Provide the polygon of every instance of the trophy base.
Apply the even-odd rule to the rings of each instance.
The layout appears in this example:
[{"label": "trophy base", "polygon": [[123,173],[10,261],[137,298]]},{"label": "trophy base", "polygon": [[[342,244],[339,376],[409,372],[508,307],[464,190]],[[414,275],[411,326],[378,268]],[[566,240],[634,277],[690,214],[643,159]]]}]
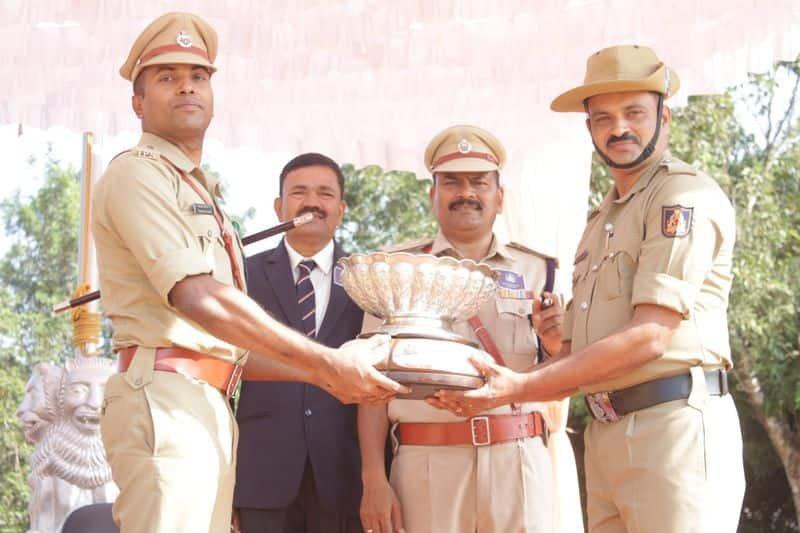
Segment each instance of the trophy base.
[{"label": "trophy base", "polygon": [[411,388],[411,392],[407,394],[398,394],[397,399],[423,399],[432,395],[439,390],[470,390],[479,388],[484,385],[484,380],[480,377],[441,373],[398,370],[390,370],[380,372],[395,381]]},{"label": "trophy base", "polygon": [[[397,399],[423,399],[432,395],[438,390],[446,389],[455,390],[471,390],[484,386],[484,379],[470,361],[470,357],[489,357],[473,343],[461,337],[441,331],[428,331],[417,333],[402,331],[392,335],[389,353],[381,352],[369,362],[380,372],[394,381],[412,388],[410,393],[397,395]],[[346,342],[344,346],[366,342],[365,339],[375,334],[386,334],[380,331],[360,335],[359,338]]]}]

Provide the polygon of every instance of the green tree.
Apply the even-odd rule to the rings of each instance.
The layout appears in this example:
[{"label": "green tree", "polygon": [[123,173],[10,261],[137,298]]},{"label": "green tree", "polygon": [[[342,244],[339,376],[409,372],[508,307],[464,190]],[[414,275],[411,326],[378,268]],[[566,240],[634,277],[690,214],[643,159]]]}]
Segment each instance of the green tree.
[{"label": "green tree", "polygon": [[347,204],[347,209],[337,237],[345,249],[351,252],[360,252],[371,251],[387,246],[418,238],[435,235],[437,226],[431,212],[428,194],[429,182],[417,180],[414,173],[401,171],[383,171],[380,167],[373,165],[358,169],[351,164],[344,164],[342,168],[345,178],[345,191],[344,198]]},{"label": "green tree", "polygon": [[[753,487],[746,497],[742,529],[752,523],[752,532],[766,526],[779,531],[798,528],[800,521],[800,362],[800,277],[800,173],[800,128],[794,116],[800,73],[797,62],[779,64],[767,74],[751,75],[748,83],[731,91],[725,96],[696,98],[675,117],[680,126],[672,137],[676,155],[705,169],[719,181],[734,205],[737,217],[737,245],[733,267],[735,279],[730,298],[729,323],[739,404],[748,403],[743,418],[751,416],[761,425],[783,467],[784,476],[765,477],[777,466],[763,455],[763,445],[745,433],[745,458]],[[754,489],[763,488],[770,491],[788,484],[795,508],[785,501],[771,509],[763,509],[763,502],[774,498],[774,494],[753,496]],[[753,120],[759,127],[751,132],[737,120],[737,111]],[[754,426],[744,419],[744,428]]]},{"label": "green tree", "polygon": [[61,360],[71,353],[71,324],[66,315],[53,315],[52,306],[70,295],[77,285],[77,262],[80,192],[77,173],[71,167],[63,168],[48,156],[44,184],[32,198],[26,200],[18,194],[0,205],[6,233],[13,238],[11,246],[0,262],[0,281],[6,290],[1,328],[2,350],[0,357],[30,366],[42,360]]},{"label": "green tree", "polygon": [[29,371],[27,367],[16,362],[3,360],[0,372],[0,477],[3,481],[0,485],[0,531],[25,531],[28,523],[27,506],[29,487],[27,483],[28,460],[34,448],[24,440],[15,413],[22,399]]},{"label": "green tree", "polygon": [[[691,97],[687,105],[674,111],[670,144],[672,153],[716,178],[733,203],[737,218],[737,244],[733,268],[735,277],[728,314],[735,371],[734,393],[739,407],[745,445],[745,465],[748,483],[740,531],[785,531],[798,529],[800,506],[800,318],[800,174],[800,126],[794,116],[800,78],[798,62],[780,63],[767,74],[751,75],[747,83],[718,96]],[[592,172],[590,205],[595,207],[612,183],[607,169],[595,159]],[[574,425],[582,428],[586,413],[578,407],[571,418]]]},{"label": "green tree", "polygon": [[0,204],[0,210],[7,234],[13,237],[12,245],[0,262],[0,375],[0,480],[0,531],[24,531],[28,522],[27,507],[29,488],[27,482],[28,460],[34,448],[23,439],[15,414],[23,396],[26,382],[34,364],[41,361],[60,361],[72,353],[71,341],[72,329],[68,314],[53,316],[52,306],[70,295],[77,283],[77,262],[80,192],[77,174],[71,167],[64,168],[48,156],[43,187],[29,200],[18,195]]}]

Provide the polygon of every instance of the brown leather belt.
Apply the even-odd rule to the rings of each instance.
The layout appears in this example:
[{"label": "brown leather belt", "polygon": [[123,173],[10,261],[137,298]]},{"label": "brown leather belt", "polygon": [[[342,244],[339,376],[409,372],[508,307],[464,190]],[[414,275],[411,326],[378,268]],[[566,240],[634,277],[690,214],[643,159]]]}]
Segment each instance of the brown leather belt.
[{"label": "brown leather belt", "polygon": [[[156,348],[154,370],[181,374],[207,383],[221,391],[228,399],[234,394],[241,378],[242,367],[210,355],[178,347]],[[118,360],[117,365],[119,373],[127,371],[133,359],[137,346],[132,346],[118,350]]]},{"label": "brown leather belt", "polygon": [[463,422],[443,423],[397,423],[396,435],[401,445],[447,446],[462,445],[484,446],[519,439],[531,437],[541,437],[546,446],[549,435],[542,413],[537,412],[515,415],[489,415],[473,417]]}]

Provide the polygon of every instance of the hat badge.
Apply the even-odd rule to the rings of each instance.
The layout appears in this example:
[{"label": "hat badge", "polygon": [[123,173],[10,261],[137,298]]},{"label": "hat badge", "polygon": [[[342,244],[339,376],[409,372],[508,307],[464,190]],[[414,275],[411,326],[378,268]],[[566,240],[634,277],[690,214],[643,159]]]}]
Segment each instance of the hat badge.
[{"label": "hat badge", "polygon": [[465,154],[469,153],[472,149],[472,145],[465,139],[461,139],[457,145],[457,149],[460,153]]},{"label": "hat badge", "polygon": [[191,47],[193,43],[190,35],[185,31],[180,31],[176,39],[177,44],[182,47],[187,48]]}]

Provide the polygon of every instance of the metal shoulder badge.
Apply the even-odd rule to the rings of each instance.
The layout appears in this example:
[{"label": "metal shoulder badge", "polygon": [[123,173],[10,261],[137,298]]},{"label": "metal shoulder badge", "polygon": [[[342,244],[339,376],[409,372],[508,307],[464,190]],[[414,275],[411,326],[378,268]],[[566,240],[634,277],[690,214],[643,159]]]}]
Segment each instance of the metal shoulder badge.
[{"label": "metal shoulder badge", "polygon": [[137,146],[133,151],[134,156],[141,158],[149,159],[154,160],[158,160],[160,155],[157,149],[151,145]]},{"label": "metal shoulder badge", "polygon": [[661,230],[663,235],[668,238],[679,238],[687,236],[690,233],[693,216],[693,208],[679,205],[674,205],[670,206],[663,206],[661,210]]}]

